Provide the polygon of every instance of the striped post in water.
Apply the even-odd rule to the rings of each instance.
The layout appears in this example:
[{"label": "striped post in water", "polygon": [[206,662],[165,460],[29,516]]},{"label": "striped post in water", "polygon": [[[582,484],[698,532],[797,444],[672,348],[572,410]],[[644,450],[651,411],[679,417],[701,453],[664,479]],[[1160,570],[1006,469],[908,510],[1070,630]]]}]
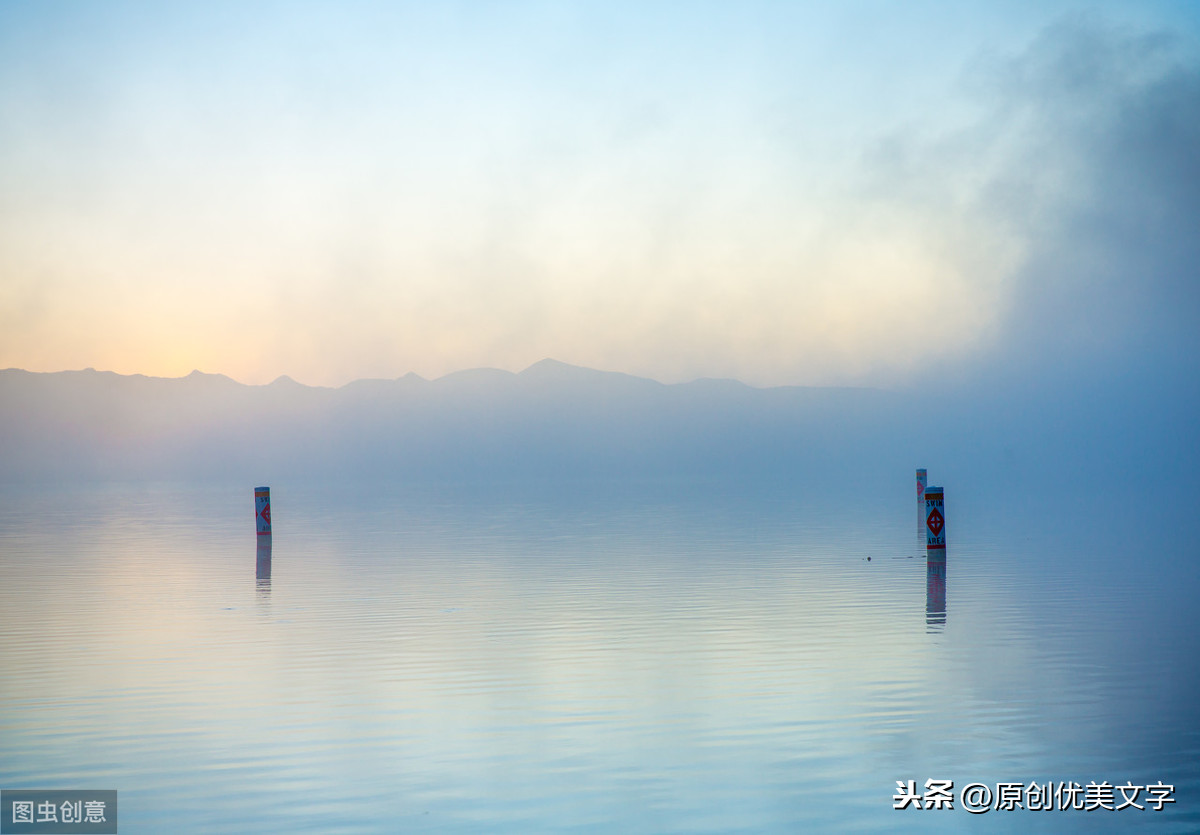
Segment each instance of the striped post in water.
[{"label": "striped post in water", "polygon": [[918,533],[924,530],[926,518],[924,495],[927,483],[927,470],[924,468],[917,468],[916,473],[917,500],[918,518]]},{"label": "striped post in water", "polygon": [[271,526],[270,503],[270,491],[269,487],[264,486],[255,488],[256,531],[258,536],[270,536],[272,531]]},{"label": "striped post in water", "polygon": [[944,492],[942,487],[929,486],[924,489],[924,506],[923,511],[927,553],[927,584],[926,621],[927,625],[937,625],[944,624],[946,620],[946,546]]}]

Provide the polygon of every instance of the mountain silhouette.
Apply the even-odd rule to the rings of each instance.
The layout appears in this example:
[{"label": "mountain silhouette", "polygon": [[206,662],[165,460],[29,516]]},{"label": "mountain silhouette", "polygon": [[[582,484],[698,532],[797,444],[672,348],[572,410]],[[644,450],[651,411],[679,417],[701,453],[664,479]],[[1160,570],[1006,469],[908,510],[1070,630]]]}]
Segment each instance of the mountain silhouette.
[{"label": "mountain silhouette", "polygon": [[277,478],[449,479],[453,480],[686,478],[742,484],[789,482],[816,488],[828,481],[867,483],[927,466],[944,480],[977,477],[1005,490],[1020,491],[1032,482],[1107,484],[1115,471],[1129,482],[1195,479],[1188,459],[1170,439],[1184,436],[1191,415],[1117,394],[1033,402],[1009,392],[955,397],[954,393],[798,386],[757,388],[732,380],[708,379],[672,384],[545,359],[517,373],[491,368],[468,369],[429,381],[411,373],[395,379],[362,379],[337,388],[306,386],[283,375],[267,385],[243,385],[223,375],[196,371],[176,379],[88,370],[47,373],[0,370],[0,482],[122,479]]}]

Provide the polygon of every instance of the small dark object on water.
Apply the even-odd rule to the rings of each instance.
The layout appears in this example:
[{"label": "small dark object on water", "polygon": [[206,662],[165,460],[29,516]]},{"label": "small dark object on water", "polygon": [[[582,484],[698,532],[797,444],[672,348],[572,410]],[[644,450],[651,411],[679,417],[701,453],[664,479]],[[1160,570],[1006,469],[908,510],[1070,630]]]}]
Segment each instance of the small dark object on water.
[{"label": "small dark object on water", "polygon": [[871,557],[869,555],[867,558],[867,561],[871,561]]}]

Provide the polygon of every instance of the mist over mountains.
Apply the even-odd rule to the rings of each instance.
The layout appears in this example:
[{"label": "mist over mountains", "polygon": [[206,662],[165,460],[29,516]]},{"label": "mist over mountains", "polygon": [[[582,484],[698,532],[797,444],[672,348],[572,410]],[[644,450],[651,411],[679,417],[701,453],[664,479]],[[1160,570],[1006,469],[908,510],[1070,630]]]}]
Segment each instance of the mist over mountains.
[{"label": "mist over mountains", "polygon": [[463,371],[430,381],[417,377],[359,380],[336,389],[304,386],[284,376],[266,386],[243,385],[225,376],[195,372],[179,379],[130,376],[91,370],[39,374],[13,369],[0,371],[0,465],[5,483],[56,482],[64,480],[233,479],[265,483],[277,479],[455,480],[493,482],[516,480],[675,478],[727,481],[735,485],[794,483],[814,486],[836,479],[862,484],[928,465],[933,479],[986,481],[1001,492],[1038,481],[1101,487],[1107,482],[1177,483],[1194,492],[1196,454],[1189,407],[1097,388],[1059,396],[1016,391],[898,392],[869,389],[793,387],[753,388],[731,380],[704,379],[673,385],[544,360],[517,374],[488,368]]}]

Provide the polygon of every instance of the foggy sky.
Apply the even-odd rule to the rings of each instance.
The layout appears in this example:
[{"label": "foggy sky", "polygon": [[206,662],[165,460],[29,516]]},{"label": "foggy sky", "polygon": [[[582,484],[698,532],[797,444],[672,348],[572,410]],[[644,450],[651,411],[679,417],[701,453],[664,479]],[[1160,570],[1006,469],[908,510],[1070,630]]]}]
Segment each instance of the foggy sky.
[{"label": "foggy sky", "polygon": [[753,384],[982,385],[993,379],[1122,376],[1196,388],[1200,100],[1200,18],[1190,4],[858,4],[825,8],[787,4],[436,4],[3,4],[0,21],[0,365],[43,371],[88,367],[175,377],[197,368],[260,384],[283,374],[313,385],[489,366],[517,371],[544,357],[669,381],[730,376]]}]

